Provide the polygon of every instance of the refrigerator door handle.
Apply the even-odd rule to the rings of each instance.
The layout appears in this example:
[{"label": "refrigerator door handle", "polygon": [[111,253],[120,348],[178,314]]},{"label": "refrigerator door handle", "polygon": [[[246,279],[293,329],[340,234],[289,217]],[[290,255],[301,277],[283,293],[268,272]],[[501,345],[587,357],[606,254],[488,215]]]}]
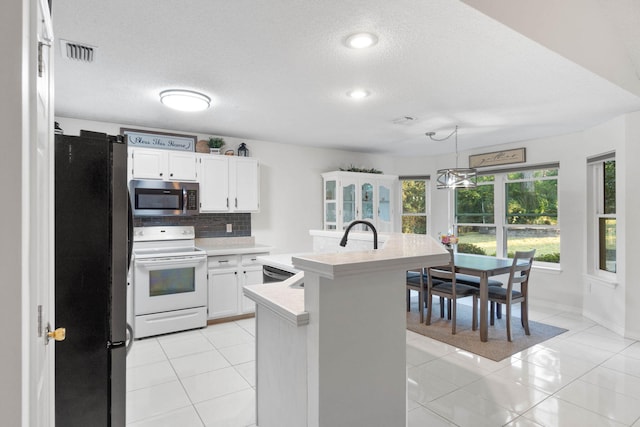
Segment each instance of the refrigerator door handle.
[{"label": "refrigerator door handle", "polygon": [[127,267],[127,271],[131,270],[130,269],[132,256],[133,242],[133,231],[134,233],[133,215],[130,195],[128,192],[128,250]]}]

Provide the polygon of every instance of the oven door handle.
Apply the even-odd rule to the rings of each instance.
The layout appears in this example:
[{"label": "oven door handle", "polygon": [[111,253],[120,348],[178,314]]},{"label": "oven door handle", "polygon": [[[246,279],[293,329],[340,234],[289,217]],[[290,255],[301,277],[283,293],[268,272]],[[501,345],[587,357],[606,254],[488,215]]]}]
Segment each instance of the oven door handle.
[{"label": "oven door handle", "polygon": [[153,266],[162,265],[171,265],[194,264],[194,263],[199,264],[202,262],[206,261],[206,256],[195,256],[191,257],[169,258],[162,258],[143,260],[137,259],[134,261],[135,263],[143,266],[148,265],[155,265]]}]

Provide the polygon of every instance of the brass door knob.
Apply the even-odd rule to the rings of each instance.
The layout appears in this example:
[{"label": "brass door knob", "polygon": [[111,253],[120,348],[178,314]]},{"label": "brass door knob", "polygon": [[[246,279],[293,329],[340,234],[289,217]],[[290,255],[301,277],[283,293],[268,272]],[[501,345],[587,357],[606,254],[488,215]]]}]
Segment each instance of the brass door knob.
[{"label": "brass door knob", "polygon": [[56,341],[61,341],[65,340],[66,336],[66,328],[58,328],[54,330],[47,332],[47,337]]}]

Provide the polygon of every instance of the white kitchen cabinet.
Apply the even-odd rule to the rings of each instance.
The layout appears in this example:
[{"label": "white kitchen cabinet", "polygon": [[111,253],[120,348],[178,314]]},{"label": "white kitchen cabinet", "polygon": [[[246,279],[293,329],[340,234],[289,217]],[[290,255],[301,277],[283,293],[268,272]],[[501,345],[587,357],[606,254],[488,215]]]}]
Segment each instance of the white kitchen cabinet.
[{"label": "white kitchen cabinet", "polygon": [[243,157],[207,155],[198,155],[198,178],[200,185],[200,197],[201,203],[200,212],[259,212],[259,164],[256,159]]},{"label": "white kitchen cabinet", "polygon": [[227,156],[213,155],[198,155],[198,178],[200,185],[200,212],[225,212],[229,210],[229,196],[228,192],[229,184],[229,164]]},{"label": "white kitchen cabinet", "polygon": [[254,253],[241,255],[234,254],[208,257],[208,315],[209,319],[216,319],[246,314],[255,312],[255,304],[243,295],[242,288],[247,285],[258,284],[262,283],[262,266],[257,261],[258,256],[268,255],[268,253]]},{"label": "white kitchen cabinet", "polygon": [[[394,227],[395,201],[399,180],[397,176],[338,171],[322,174],[324,186],[324,230],[344,230],[353,220],[366,220],[371,222],[379,232],[392,232]],[[364,229],[364,226],[357,226],[357,229]]]},{"label": "white kitchen cabinet", "polygon": [[143,148],[129,148],[129,179],[155,179],[169,181],[196,181],[196,160],[195,153]]},{"label": "white kitchen cabinet", "polygon": [[257,262],[257,257],[268,254],[263,253],[261,254],[253,254],[243,255],[241,259],[241,270],[239,291],[240,311],[242,314],[255,312],[255,303],[244,295],[242,289],[244,286],[264,283],[263,282],[262,264]]},{"label": "white kitchen cabinet", "polygon": [[255,212],[259,210],[259,165],[256,159],[245,157],[234,157],[230,159],[230,175],[229,186],[230,200],[233,200],[233,211],[250,212]]},{"label": "white kitchen cabinet", "polygon": [[213,319],[233,316],[237,314],[238,301],[237,294],[237,270],[211,270],[210,268],[208,278],[208,318]]}]

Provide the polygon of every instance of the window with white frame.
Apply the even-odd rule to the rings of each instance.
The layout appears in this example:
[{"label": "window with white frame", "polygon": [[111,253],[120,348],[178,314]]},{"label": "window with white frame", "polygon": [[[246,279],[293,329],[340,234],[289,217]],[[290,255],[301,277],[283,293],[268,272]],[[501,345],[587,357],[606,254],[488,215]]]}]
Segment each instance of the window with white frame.
[{"label": "window with white frame", "polygon": [[558,219],[558,164],[534,167],[507,169],[482,173],[478,178],[478,187],[470,189],[457,189],[455,200],[455,226],[459,239],[457,248],[458,252],[482,254],[503,257],[513,257],[515,251],[536,249],[536,262],[560,263],[560,231]]},{"label": "window with white frame", "polygon": [[419,177],[400,177],[402,188],[402,233],[426,234],[428,229],[428,206],[429,176],[421,176]]},{"label": "window with white frame", "polygon": [[590,178],[588,192],[589,210],[589,233],[588,237],[589,271],[603,274],[615,274],[617,270],[616,243],[617,222],[616,211],[616,162],[614,153],[609,153],[588,159],[588,166]]}]

